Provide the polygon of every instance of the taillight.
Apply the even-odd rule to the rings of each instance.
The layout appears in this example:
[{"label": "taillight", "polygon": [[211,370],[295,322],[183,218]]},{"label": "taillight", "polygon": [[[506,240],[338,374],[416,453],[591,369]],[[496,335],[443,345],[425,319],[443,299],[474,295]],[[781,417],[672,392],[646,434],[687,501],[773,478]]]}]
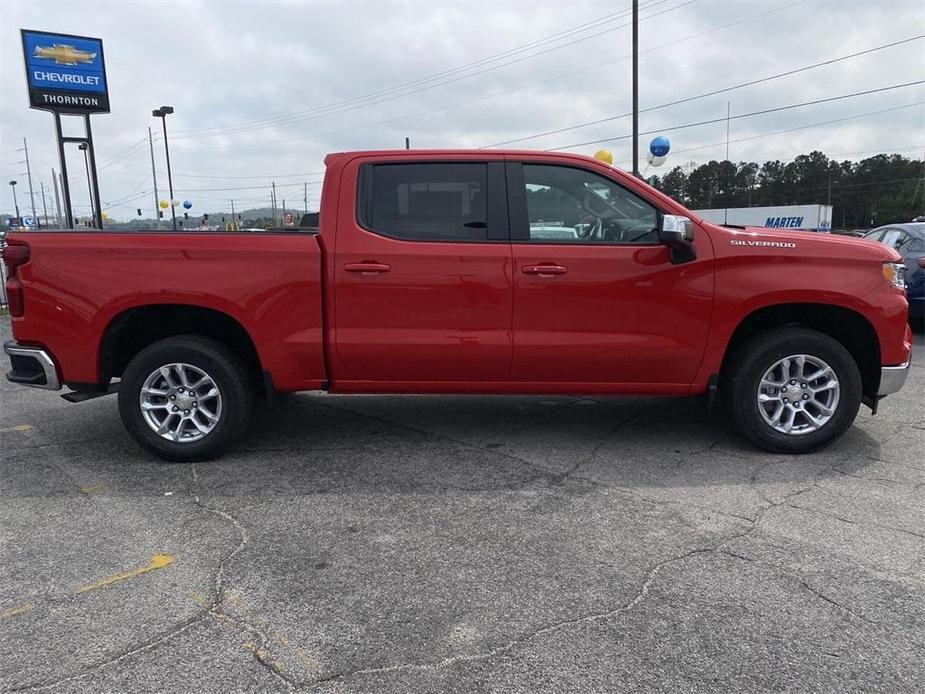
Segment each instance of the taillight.
[{"label": "taillight", "polygon": [[6,247],[2,249],[2,258],[10,274],[18,267],[26,263],[30,258],[30,247],[25,242],[19,241],[10,241]]},{"label": "taillight", "polygon": [[22,317],[24,310],[24,303],[23,286],[17,274],[17,269],[29,261],[30,257],[30,249],[27,243],[20,241],[10,241],[7,246],[2,249],[2,258],[7,270],[7,280],[5,286],[10,315],[14,317]]}]

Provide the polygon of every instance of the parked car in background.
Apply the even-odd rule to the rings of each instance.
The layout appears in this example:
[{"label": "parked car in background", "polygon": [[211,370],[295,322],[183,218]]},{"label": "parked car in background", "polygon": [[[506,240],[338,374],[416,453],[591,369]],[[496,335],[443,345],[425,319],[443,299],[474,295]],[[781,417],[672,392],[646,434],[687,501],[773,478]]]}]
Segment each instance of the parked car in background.
[{"label": "parked car in background", "polygon": [[864,238],[877,241],[897,251],[902,256],[905,267],[905,278],[910,312],[909,316],[910,324],[921,328],[925,322],[925,222],[914,222],[888,225],[874,229],[867,233]]}]

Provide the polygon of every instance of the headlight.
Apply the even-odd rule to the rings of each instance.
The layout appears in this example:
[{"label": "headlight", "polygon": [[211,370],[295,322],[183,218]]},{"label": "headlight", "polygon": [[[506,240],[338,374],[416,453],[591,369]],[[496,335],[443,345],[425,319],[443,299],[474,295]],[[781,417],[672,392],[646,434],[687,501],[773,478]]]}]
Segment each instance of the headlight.
[{"label": "headlight", "polygon": [[905,276],[904,272],[905,266],[901,263],[888,262],[883,264],[883,274],[886,280],[895,287],[902,290],[906,290]]}]

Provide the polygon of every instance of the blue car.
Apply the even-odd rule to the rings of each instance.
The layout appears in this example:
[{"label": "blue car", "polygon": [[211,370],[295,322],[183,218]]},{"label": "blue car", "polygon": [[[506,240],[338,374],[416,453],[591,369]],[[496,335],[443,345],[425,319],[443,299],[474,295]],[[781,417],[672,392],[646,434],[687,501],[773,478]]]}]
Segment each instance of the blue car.
[{"label": "blue car", "polygon": [[907,293],[910,309],[910,324],[920,328],[925,324],[925,222],[913,222],[888,225],[874,229],[866,234],[863,238],[880,242],[893,248],[899,252],[906,267],[906,277]]}]

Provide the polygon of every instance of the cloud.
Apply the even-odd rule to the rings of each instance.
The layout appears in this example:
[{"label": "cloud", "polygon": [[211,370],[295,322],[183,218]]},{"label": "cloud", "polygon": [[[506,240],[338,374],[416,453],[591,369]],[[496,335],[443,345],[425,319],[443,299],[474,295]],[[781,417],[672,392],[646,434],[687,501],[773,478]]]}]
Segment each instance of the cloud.
[{"label": "cloud", "polygon": [[[218,3],[44,3],[4,1],[0,47],[0,170],[6,178],[18,178],[21,208],[25,189],[20,138],[28,138],[36,192],[41,179],[51,190],[50,168],[59,169],[51,116],[28,109],[18,31],[19,27],[103,37],[113,113],[92,117],[102,196],[112,217],[130,220],[137,206],[150,216],[154,203],[146,128],[161,129],[150,109],[170,103],[177,111],[168,121],[176,198],[194,200],[194,211],[227,209],[233,196],[237,208],[268,204],[271,179],[289,200],[301,201],[303,181],[309,181],[310,207],[318,203],[320,184],[323,154],[333,150],[401,147],[407,135],[415,147],[479,147],[627,112],[631,109],[630,34],[623,6],[590,2]],[[917,2],[696,0],[642,0],[640,102],[645,108],[913,36],[925,23],[925,6]],[[925,146],[925,108],[918,106],[769,137],[757,136],[925,100],[925,88],[917,87],[732,121],[730,157],[736,160],[787,159],[814,148],[853,159],[875,151],[902,151],[920,157]],[[924,75],[923,40],[735,91],[641,114],[640,130],[653,130],[724,116],[728,100],[732,115],[919,79]],[[667,132],[677,153],[668,163],[723,158],[725,123]],[[629,134],[629,117],[517,143],[518,147],[541,149]],[[79,214],[87,214],[88,198],[83,159],[73,150],[68,159],[73,199]],[[161,198],[167,189],[162,139],[154,147]],[[629,166],[630,141],[614,141],[615,157]],[[575,149],[589,154],[598,146],[582,146]],[[546,38],[588,24],[559,38]]]}]

